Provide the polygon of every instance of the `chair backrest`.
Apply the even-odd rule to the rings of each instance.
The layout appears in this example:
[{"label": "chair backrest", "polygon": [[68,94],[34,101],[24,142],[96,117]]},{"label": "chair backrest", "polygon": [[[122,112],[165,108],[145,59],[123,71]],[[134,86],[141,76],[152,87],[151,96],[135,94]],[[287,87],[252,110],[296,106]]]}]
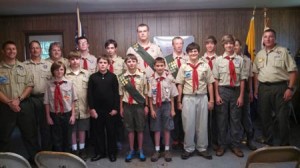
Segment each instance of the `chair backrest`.
[{"label": "chair backrest", "polygon": [[70,153],[64,152],[58,152],[46,151],[42,151],[38,153],[37,153],[35,157],[35,161],[36,163],[39,168],[52,168],[56,167],[65,168],[87,168],[87,166],[85,162],[82,159],[75,155]]},{"label": "chair backrest", "polygon": [[0,152],[0,168],[8,168],[12,167],[17,168],[31,168],[31,166],[27,160],[23,157],[22,156],[15,153],[7,152]]},{"label": "chair backrest", "polygon": [[246,164],[246,168],[249,168],[250,164],[253,163],[266,163],[285,162],[297,162],[296,168],[300,168],[300,149],[296,147],[292,146],[279,146],[277,147],[264,147],[250,153],[247,160]]}]

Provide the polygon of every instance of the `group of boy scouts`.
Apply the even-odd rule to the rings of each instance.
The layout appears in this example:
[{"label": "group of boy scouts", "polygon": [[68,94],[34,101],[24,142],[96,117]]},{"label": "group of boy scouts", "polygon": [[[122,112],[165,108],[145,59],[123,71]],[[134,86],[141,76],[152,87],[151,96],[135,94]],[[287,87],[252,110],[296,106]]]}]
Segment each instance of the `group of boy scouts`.
[{"label": "group of boy scouts", "polygon": [[[71,152],[86,160],[87,156],[85,149],[86,131],[90,132],[91,142],[95,149],[90,161],[96,161],[107,156],[111,162],[116,161],[117,149],[126,128],[130,150],[125,157],[125,161],[129,162],[135,157],[144,162],[146,158],[143,149],[143,135],[147,122],[154,147],[154,151],[151,157],[152,163],[163,157],[168,162],[172,160],[171,150],[182,149],[181,159],[187,159],[195,154],[211,160],[212,155],[208,148],[210,144],[217,156],[223,156],[228,147],[238,158],[244,156],[240,146],[243,131],[247,139],[247,145],[250,150],[258,149],[253,142],[254,136],[254,130],[250,114],[250,103],[255,97],[258,101],[258,112],[261,122],[264,143],[271,146],[276,145],[289,145],[289,102],[292,98],[297,74],[297,68],[295,62],[286,48],[279,46],[276,42],[276,32],[272,29],[265,30],[263,36],[264,49],[258,52],[253,63],[248,57],[242,54],[242,43],[231,35],[224,35],[220,41],[225,52],[219,56],[215,53],[217,41],[214,36],[208,36],[205,40],[206,50],[204,56],[200,56],[200,46],[194,42],[187,45],[186,54],[183,50],[183,38],[175,37],[172,41],[173,53],[164,57],[160,48],[149,41],[149,26],[141,23],[137,28],[138,41],[129,48],[124,58],[117,55],[117,42],[111,39],[106,41],[105,47],[107,54],[97,58],[89,53],[89,44],[87,38],[81,37],[77,39],[78,50],[71,51],[66,58],[62,58],[62,48],[60,43],[54,42],[49,47],[50,58],[45,60],[41,58],[41,47],[39,41],[32,41],[29,46],[31,58],[22,63],[16,59],[17,53],[16,44],[9,40],[2,45],[3,58],[0,64],[0,152],[6,152],[11,150],[10,142],[13,131],[16,126],[20,129],[25,147],[29,155],[29,161],[33,161],[35,154],[41,150],[49,150]],[[278,138],[274,138],[274,119],[278,124]]]}]

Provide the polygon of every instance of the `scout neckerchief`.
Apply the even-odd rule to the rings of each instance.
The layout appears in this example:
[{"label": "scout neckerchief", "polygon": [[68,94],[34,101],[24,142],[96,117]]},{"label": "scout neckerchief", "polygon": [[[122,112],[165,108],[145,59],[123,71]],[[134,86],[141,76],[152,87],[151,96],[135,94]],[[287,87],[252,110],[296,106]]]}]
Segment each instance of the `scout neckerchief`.
[{"label": "scout neckerchief", "polygon": [[166,78],[162,77],[159,77],[155,80],[157,81],[157,85],[156,98],[156,106],[159,107],[162,105],[162,88],[161,90],[162,86],[161,88],[161,82]]},{"label": "scout neckerchief", "polygon": [[229,64],[230,78],[230,86],[233,87],[235,86],[236,80],[236,76],[235,67],[233,61],[234,57],[230,58],[230,56],[226,56],[225,59],[229,60]]},{"label": "scout neckerchief", "polygon": [[[178,56],[177,59],[177,64],[173,57],[173,54],[171,54],[165,57],[165,58],[169,68],[169,70],[172,74],[173,77],[176,78],[178,71],[178,70],[181,64],[180,62],[180,58]],[[180,65],[178,63],[179,60]]]},{"label": "scout neckerchief", "polygon": [[82,58],[83,62],[83,69],[88,70],[88,67],[87,58]]},{"label": "scout neckerchief", "polygon": [[213,65],[212,60],[216,58],[214,56],[212,57],[208,57],[207,55],[206,59],[208,60],[208,64],[209,64],[211,71],[213,69]]},{"label": "scout neckerchief", "polygon": [[194,65],[190,63],[187,64],[193,69],[192,76],[192,83],[193,91],[194,93],[197,89],[198,90],[199,81],[198,78],[198,74],[197,70],[198,66],[202,63],[199,62],[195,65]]},{"label": "scout neckerchief", "polygon": [[142,47],[137,43],[133,45],[132,48],[141,56],[144,61],[145,62],[149,65],[152,70],[154,71],[154,60],[152,56]]},{"label": "scout neckerchief", "polygon": [[[65,84],[65,81],[59,81],[61,82],[54,81],[55,86],[54,95],[54,102],[55,112],[57,113],[62,112],[60,113],[64,113],[63,98],[60,88],[60,84],[61,86],[64,82]],[[60,111],[57,109],[60,108]],[[58,106],[59,104],[59,108]]]},{"label": "scout neckerchief", "polygon": [[127,76],[124,76],[124,73],[123,73],[119,75],[119,80],[122,86],[124,86],[125,90],[129,93],[130,97],[128,98],[132,97],[138,104],[144,104],[145,102],[145,98],[142,96],[131,82],[129,78],[131,77]]},{"label": "scout neckerchief", "polygon": [[111,65],[110,63],[109,71],[112,73],[114,73],[114,67],[113,66],[114,62],[115,61],[111,60]]}]

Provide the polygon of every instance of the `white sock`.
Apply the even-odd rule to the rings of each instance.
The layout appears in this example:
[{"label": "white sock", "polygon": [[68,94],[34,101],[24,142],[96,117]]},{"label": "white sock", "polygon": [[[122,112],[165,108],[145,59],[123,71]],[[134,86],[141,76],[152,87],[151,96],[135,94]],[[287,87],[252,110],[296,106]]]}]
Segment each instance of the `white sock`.
[{"label": "white sock", "polygon": [[155,150],[158,151],[160,150],[160,146],[155,146]]},{"label": "white sock", "polygon": [[165,150],[168,151],[170,147],[169,146],[165,146]]},{"label": "white sock", "polygon": [[72,150],[76,151],[77,149],[77,144],[73,144],[72,146]]},{"label": "white sock", "polygon": [[79,145],[79,149],[84,149],[85,147],[85,143],[80,143]]}]

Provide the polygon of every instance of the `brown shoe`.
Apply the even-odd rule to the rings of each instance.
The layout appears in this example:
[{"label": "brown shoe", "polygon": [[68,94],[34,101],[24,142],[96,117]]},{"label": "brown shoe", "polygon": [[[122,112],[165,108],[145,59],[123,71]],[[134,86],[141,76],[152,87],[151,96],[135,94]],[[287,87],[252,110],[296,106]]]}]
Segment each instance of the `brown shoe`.
[{"label": "brown shoe", "polygon": [[235,148],[231,148],[231,150],[236,156],[240,157],[244,157],[244,155],[242,151],[241,152],[240,148],[234,147]]},{"label": "brown shoe", "polygon": [[160,154],[157,150],[156,153],[155,151],[151,157],[151,161],[153,162],[155,162],[160,158]]},{"label": "brown shoe", "polygon": [[164,158],[166,162],[168,162],[172,161],[172,157],[170,151],[168,150],[167,149],[164,153]]},{"label": "brown shoe", "polygon": [[224,148],[220,147],[216,150],[216,156],[223,156],[225,152]]}]

